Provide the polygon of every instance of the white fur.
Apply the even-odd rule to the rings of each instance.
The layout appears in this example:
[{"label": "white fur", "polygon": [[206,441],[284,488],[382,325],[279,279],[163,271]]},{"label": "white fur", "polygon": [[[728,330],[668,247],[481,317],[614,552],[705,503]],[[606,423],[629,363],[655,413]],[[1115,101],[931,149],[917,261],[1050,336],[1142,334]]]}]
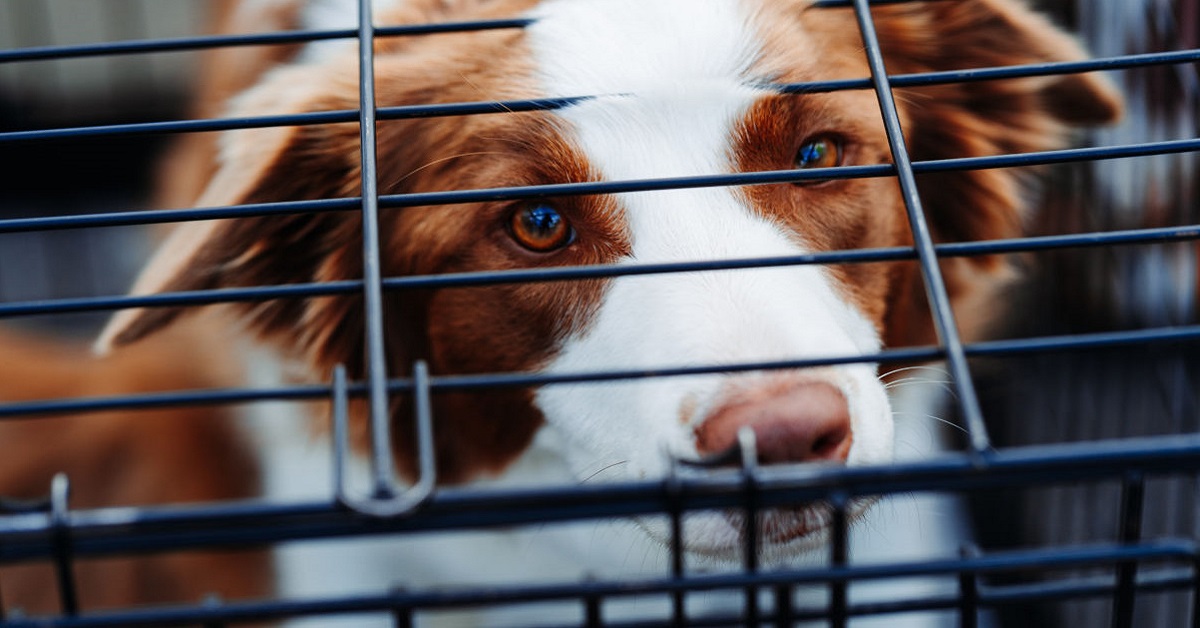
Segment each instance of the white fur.
[{"label": "white fur", "polygon": [[711,79],[725,83],[744,74],[755,58],[754,36],[743,27],[749,19],[738,1],[731,0],[550,0],[541,4],[532,14],[538,21],[526,30],[542,79],[542,85],[551,95],[572,96],[635,93],[669,85],[688,86]]},{"label": "white fur", "polygon": [[[285,599],[329,599],[347,595],[380,595],[402,585],[415,591],[448,586],[512,586],[518,583],[543,584],[578,582],[590,576],[609,581],[631,578],[656,578],[668,573],[667,554],[641,530],[626,522],[604,521],[478,531],[295,542],[274,548],[279,596]],[[857,563],[953,558],[964,533],[955,527],[960,503],[934,494],[888,500],[873,508],[866,523],[851,529],[851,554]],[[307,428],[292,407],[262,406],[246,421],[259,448],[268,498],[285,503],[329,500],[331,481],[330,443]],[[577,604],[543,605],[439,613],[418,624],[426,628],[502,627],[579,623],[581,612]],[[541,431],[533,446],[503,477],[487,485],[497,487],[571,483],[573,479],[561,458],[562,446],[554,429]],[[854,601],[891,601],[926,595],[954,595],[954,578],[852,583],[849,593]],[[289,620],[286,628],[388,628],[395,624],[385,612]],[[936,424],[902,419],[901,439],[907,455],[927,455],[936,450]],[[955,625],[953,617],[930,613],[856,620],[855,625],[895,628],[940,628]],[[666,617],[669,610],[662,600],[636,600],[607,604],[605,617],[612,621]],[[730,612],[742,603],[739,594],[694,594],[689,597],[689,611],[698,617],[706,611]],[[802,605],[823,604],[821,588],[800,592]]]},{"label": "white fur", "polygon": [[[401,586],[417,591],[448,587],[509,587],[519,584],[539,585],[580,581],[592,576],[608,579],[661,577],[669,569],[660,546],[627,521],[572,523],[504,529],[293,542],[276,546],[273,551],[279,597],[294,600],[325,600],[346,596],[384,595]],[[266,498],[281,503],[310,503],[330,500],[332,481],[331,444],[325,436],[314,434],[292,407],[270,404],[259,406],[244,420],[251,442],[258,444]],[[446,628],[477,626],[497,628],[581,622],[582,609],[571,602],[423,613],[419,626]],[[553,430],[541,431],[532,446],[500,479],[477,483],[473,488],[560,485],[574,481],[561,458],[562,447]],[[389,614],[376,612],[287,620],[286,628],[388,628],[395,623]],[[606,617],[613,621],[667,616],[668,606],[661,600],[629,599],[606,604]],[[697,595],[689,605],[693,612],[703,612],[715,605],[728,606],[737,595]],[[364,460],[354,458],[350,472],[355,477],[367,476]]]},{"label": "white fur", "polygon": [[[358,28],[359,0],[305,0],[301,15],[301,24],[305,30],[334,30]],[[312,42],[306,45],[301,57],[301,61],[317,61],[346,51],[357,45],[357,41],[353,39]],[[377,16],[391,7],[401,4],[404,0],[372,0],[372,11]]]},{"label": "white fur", "polygon": [[[748,63],[757,56],[749,18],[736,0],[709,0],[700,8],[685,0],[561,0],[544,4],[528,36],[547,95],[602,95],[557,112],[591,164],[611,180],[715,174],[731,171],[731,142],[737,122],[763,93],[749,87]],[[593,322],[566,343],[545,370],[552,373],[754,362],[865,354],[881,346],[871,323],[839,296],[823,268],[801,267],[614,279]],[[720,405],[723,388],[733,377],[715,375],[602,384],[545,387],[536,398],[548,421],[569,437],[571,463],[580,474],[617,463],[605,477],[659,477],[665,470],[664,451],[697,456],[693,431],[705,412]],[[624,263],[677,262],[805,254],[805,234],[791,233],[760,216],[729,188],[704,188],[618,195],[632,239],[633,254]],[[850,405],[853,437],[850,464],[888,461],[892,451],[892,426],[887,400],[870,364],[821,369],[811,374],[840,388]],[[694,550],[731,554],[738,548],[738,536],[722,516],[712,515],[690,538]],[[750,383],[762,375],[741,375],[736,380]]]}]

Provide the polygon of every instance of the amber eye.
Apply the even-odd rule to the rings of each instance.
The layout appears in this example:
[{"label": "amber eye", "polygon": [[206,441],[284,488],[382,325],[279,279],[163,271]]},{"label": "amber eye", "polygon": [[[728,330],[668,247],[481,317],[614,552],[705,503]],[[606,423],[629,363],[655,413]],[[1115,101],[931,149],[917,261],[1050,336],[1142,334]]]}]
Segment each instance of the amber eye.
[{"label": "amber eye", "polygon": [[823,135],[808,139],[800,148],[796,156],[796,169],[815,169],[835,167],[842,164],[842,147],[841,142],[831,136]]},{"label": "amber eye", "polygon": [[521,246],[532,251],[544,253],[563,248],[573,240],[574,232],[563,215],[552,206],[542,203],[533,203],[519,208],[511,214],[509,225],[512,236]]}]

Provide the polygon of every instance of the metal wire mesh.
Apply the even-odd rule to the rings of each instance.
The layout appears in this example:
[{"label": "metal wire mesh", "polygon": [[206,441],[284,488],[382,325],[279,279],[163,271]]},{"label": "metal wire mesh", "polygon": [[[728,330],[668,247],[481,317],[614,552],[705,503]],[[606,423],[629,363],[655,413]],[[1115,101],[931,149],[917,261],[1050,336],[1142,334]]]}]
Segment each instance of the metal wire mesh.
[{"label": "metal wire mesh", "polygon": [[[292,400],[330,401],[334,409],[334,467],[347,466],[346,409],[350,398],[366,399],[372,419],[373,498],[363,500],[342,491],[340,475],[330,501],[279,504],[257,500],[184,506],[119,509],[71,509],[67,477],[56,479],[46,502],[0,504],[0,566],[42,560],[56,569],[61,613],[32,619],[0,609],[0,626],[81,626],[222,625],[380,611],[393,614],[397,626],[436,609],[556,601],[579,604],[584,625],[605,625],[603,607],[608,600],[639,595],[665,596],[675,603],[668,625],[784,625],[816,619],[838,627],[857,617],[930,609],[946,610],[964,626],[977,626],[983,609],[1021,608],[1070,600],[1101,600],[1114,626],[1133,626],[1138,600],[1163,590],[1200,595],[1200,556],[1194,534],[1142,535],[1149,483],[1159,478],[1193,478],[1200,467],[1200,434],[1190,433],[997,448],[976,388],[970,359],[1000,360],[1130,347],[1171,347],[1200,340],[1200,326],[1180,319],[1153,328],[1043,334],[964,345],[937,261],[952,257],[1192,243],[1200,236],[1200,226],[1191,222],[1076,232],[988,242],[935,243],[925,222],[915,177],[923,173],[1154,158],[1200,152],[1200,138],[1117,142],[1089,148],[981,158],[914,161],[906,153],[893,88],[1104,70],[1172,69],[1194,72],[1200,48],[1103,56],[1094,60],[911,75],[887,75],[867,0],[818,2],[823,7],[852,7],[858,19],[872,75],[858,80],[775,86],[783,94],[872,88],[878,98],[895,165],[845,167],[813,173],[792,170],[697,177],[385,195],[376,188],[376,121],[557,109],[577,99],[459,103],[431,106],[375,107],[373,39],[460,31],[524,28],[528,19],[379,28],[360,18],[358,29],[132,41],[0,50],[0,66],[34,61],[358,38],[361,93],[357,110],[252,118],[128,123],[0,132],[0,151],[15,157],[26,147],[44,142],[201,132],[254,127],[357,122],[361,131],[363,186],[358,197],[283,203],[0,219],[0,234],[170,223],[204,219],[320,212],[360,212],[363,217],[363,280],[132,296],[100,296],[0,303],[0,319],[123,309],[352,295],[364,297],[369,365],[366,381],[348,382],[342,372],[323,385],[183,391],[0,404],[0,421],[103,411]],[[447,392],[870,362],[888,363],[945,360],[968,443],[963,452],[878,468],[774,470],[745,463],[739,470],[673,474],[667,480],[520,490],[467,488],[433,490],[429,396]],[[920,265],[940,339],[935,346],[890,348],[873,355],[763,363],[547,375],[500,373],[484,375],[388,377],[381,300],[390,291],[812,264],[854,264],[915,259]],[[482,201],[803,181],[812,178],[896,177],[901,187],[915,246],[689,264],[598,266],[430,276],[384,277],[380,267],[378,214],[396,208]],[[635,515],[663,515],[673,524],[673,570],[643,581],[592,581],[431,591],[395,589],[374,595],[296,600],[208,601],[187,606],[91,611],[80,608],[73,574],[77,560],[206,548],[255,547],[294,541],[589,520]],[[1120,499],[1112,513],[1115,535],[1084,544],[1063,542],[1018,548],[963,547],[962,557],[882,565],[855,564],[847,553],[847,502],[854,497],[925,492],[969,494],[1042,488],[1049,484],[1115,487]],[[751,519],[760,509],[819,499],[832,504],[834,523],[827,566],[761,570],[753,534],[747,540],[742,571],[703,576],[686,572],[679,557],[682,515],[699,509],[743,509]],[[398,394],[416,399],[423,453],[422,479],[409,488],[393,481],[387,408]],[[847,598],[848,584],[930,574],[954,577],[959,584],[956,595],[861,604]],[[745,591],[746,601],[738,616],[687,617],[683,597],[711,590]],[[829,593],[820,606],[795,607],[791,593],[801,587],[823,588]],[[1044,579],[1021,576],[1039,571],[1065,575]],[[371,0],[360,0],[360,15],[371,15]],[[1200,626],[1194,601],[1186,616]]]}]

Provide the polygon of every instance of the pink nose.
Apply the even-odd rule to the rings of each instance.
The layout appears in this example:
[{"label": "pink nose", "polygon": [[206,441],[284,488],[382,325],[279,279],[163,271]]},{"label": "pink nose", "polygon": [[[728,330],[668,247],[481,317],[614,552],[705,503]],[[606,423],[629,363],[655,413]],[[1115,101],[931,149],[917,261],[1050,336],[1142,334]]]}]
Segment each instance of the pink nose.
[{"label": "pink nose", "polygon": [[706,456],[723,453],[736,445],[738,431],[743,427],[750,427],[755,435],[759,462],[763,464],[810,462],[845,462],[851,445],[852,435],[848,405],[842,393],[832,385],[821,382],[803,382],[785,388],[773,387],[759,391],[752,390],[730,403],[720,406],[696,428],[697,446],[700,454]]}]

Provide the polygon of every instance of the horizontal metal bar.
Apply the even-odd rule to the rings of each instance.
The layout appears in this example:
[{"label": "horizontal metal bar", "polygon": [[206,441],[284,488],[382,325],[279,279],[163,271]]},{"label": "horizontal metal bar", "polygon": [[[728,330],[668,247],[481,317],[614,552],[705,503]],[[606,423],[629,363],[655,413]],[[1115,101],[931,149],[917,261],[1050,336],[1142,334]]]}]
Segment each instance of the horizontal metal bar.
[{"label": "horizontal metal bar", "polygon": [[1200,48],[1164,52],[1131,54],[1109,57],[1093,57],[1086,60],[1049,62],[1006,66],[931,72],[916,74],[894,75],[890,80],[893,87],[915,87],[1007,79],[1023,78],[1133,69],[1142,67],[1187,64],[1200,61]]},{"label": "horizontal metal bar", "polygon": [[[564,281],[661,274],[823,264],[866,263],[915,259],[915,253],[908,246],[813,253],[807,255],[660,264],[609,264],[486,272],[471,272],[386,278],[382,283],[387,290],[425,289],[481,286],[530,282]],[[287,298],[302,298],[354,293],[362,285],[356,280],[178,292],[149,295],[128,295],[0,303],[0,318],[110,310],[140,307],[191,306]],[[934,245],[938,257],[965,257],[1069,248],[1185,242],[1200,239],[1200,225],[1019,238]],[[286,213],[293,210],[295,203],[234,207],[256,212]],[[325,211],[338,211],[352,207],[356,203],[327,203],[320,206]]]},{"label": "horizontal metal bar", "polygon": [[[657,377],[677,377],[753,371],[810,368],[840,364],[917,362],[940,359],[943,354],[939,347],[924,346],[888,349],[871,354],[852,356],[826,356],[803,359],[699,366],[663,366],[659,368],[549,374],[537,373],[492,373],[472,375],[444,375],[431,378],[431,390],[436,393],[501,388],[519,388],[571,384],[609,382]],[[257,389],[178,391],[105,397],[0,403],[0,419],[9,418],[96,412],[122,409],[133,410],[201,404],[214,405],[273,400],[301,400],[322,398],[329,395],[328,386],[308,385]],[[1133,345],[1140,346],[1200,341],[1200,325],[1123,331],[985,341],[965,345],[966,354],[972,358],[1009,356],[1042,353],[1099,349]],[[394,393],[412,392],[412,382],[406,379],[392,379],[387,386]],[[350,396],[361,396],[365,389],[362,383],[353,383],[348,390]]]},{"label": "horizontal metal bar", "polygon": [[[0,133],[0,143],[45,141],[122,136],[155,135],[173,133],[217,132],[230,130],[292,126],[305,126],[359,122],[359,112],[355,109],[308,112],[288,114],[196,119],[41,129]],[[507,101],[487,101],[381,107],[377,111],[379,120],[397,120],[491,114],[506,114],[559,109],[586,100],[591,97],[562,97],[558,98],[526,99]]]},{"label": "horizontal metal bar", "polygon": [[[506,387],[524,387],[665,377],[764,370],[805,368],[838,364],[869,362],[903,362],[936,360],[942,353],[935,347],[915,347],[889,350],[866,356],[836,356],[801,360],[743,363],[716,366],[686,367],[560,374],[506,373],[431,377],[430,390],[437,393]],[[321,385],[292,385],[257,389],[232,389],[188,390],[122,395],[0,403],[0,420],[4,419],[126,410],[136,410],[199,405],[222,405],[268,401],[312,400],[329,397],[329,387]],[[411,393],[414,385],[410,379],[396,378],[387,382],[390,393]],[[365,384],[358,382],[347,385],[347,394],[352,397],[362,397],[366,390]]]},{"label": "horizontal metal bar", "polygon": [[[738,472],[685,473],[676,479],[678,491],[669,492],[663,481],[558,486],[535,489],[462,488],[438,490],[421,510],[403,518],[381,519],[357,516],[329,502],[281,504],[256,500],[195,506],[73,510],[67,519],[76,556],[99,556],[207,547],[251,546],[293,540],[438,530],[474,529],[662,514],[673,504],[688,510],[738,508],[743,502],[744,481]],[[1110,480],[1132,470],[1151,475],[1187,475],[1200,470],[1200,435],[1190,434],[1085,443],[1033,446],[993,452],[981,468],[973,455],[942,454],[929,460],[874,467],[765,467],[759,470],[759,505],[768,508],[823,499],[836,490],[851,496],[936,491],[960,492],[1019,486],[1036,481],[1041,486]],[[23,562],[53,556],[54,527],[49,514],[25,514],[0,517],[0,563]]]},{"label": "horizontal metal bar", "polygon": [[209,305],[219,303],[249,302],[275,299],[352,294],[361,289],[361,281],[340,281],[303,284],[281,285],[177,292],[146,295],[131,295],[108,297],[88,297],[0,304],[0,318],[41,314],[56,314],[114,310],[129,308]]},{"label": "horizontal metal bar", "polygon": [[913,163],[914,171],[918,174],[987,169],[1038,166],[1077,162],[1086,162],[1183,153],[1200,152],[1200,138],[1185,139],[1113,146],[1077,148],[982,157],[956,158],[918,162]]},{"label": "horizontal metal bar", "polygon": [[[500,373],[473,375],[447,375],[434,378],[431,385],[435,392],[458,391],[504,387],[520,388],[552,385],[607,382],[655,377],[674,377],[765,370],[796,369],[855,363],[890,363],[938,360],[944,355],[940,347],[926,346],[886,349],[875,353],[856,356],[832,356],[803,359],[734,364],[613,371],[547,374],[533,373]],[[1123,346],[1177,343],[1200,340],[1200,325],[1194,325],[1114,332],[1098,332],[1083,334],[987,341],[968,344],[964,348],[968,358],[996,357],[1107,348]],[[407,380],[394,380],[392,385],[395,392],[407,392],[411,385]]]},{"label": "horizontal metal bar", "polygon": [[997,357],[1059,351],[1072,351],[1110,348],[1134,345],[1144,346],[1153,344],[1176,343],[1200,340],[1200,325],[1193,325],[1106,332],[1096,332],[1081,334],[1012,339],[980,342],[968,345],[968,355],[972,357]]},{"label": "horizontal metal bar", "polygon": [[[1041,601],[1047,602],[1082,598],[1111,597],[1118,589],[1111,574],[1098,576],[1080,576],[1067,579],[988,587],[981,595],[991,606],[998,606]],[[1174,569],[1166,568],[1153,571],[1139,571],[1136,588],[1139,594],[1193,589],[1196,585],[1194,573],[1191,569]]]},{"label": "horizontal metal bar", "polygon": [[89,138],[120,137],[191,132],[214,132],[227,130],[358,122],[358,116],[356,110],[340,110],[336,111],[310,112],[292,114],[149,122],[13,131],[0,133],[0,143],[35,142]]},{"label": "horizontal metal bar", "polygon": [[[471,375],[451,375],[435,377],[431,385],[434,392],[465,391],[498,388],[520,388],[572,384],[599,383],[652,378],[679,377],[754,371],[810,368],[843,364],[927,361],[942,358],[943,352],[935,347],[914,347],[910,348],[888,349],[876,353],[856,356],[829,356],[816,358],[716,365],[671,367],[665,366],[660,368],[547,374],[541,373],[502,373]],[[393,380],[394,391],[405,392],[412,386],[406,379]]]},{"label": "horizontal metal bar", "polygon": [[[948,573],[968,570],[981,572],[1059,568],[1079,568],[1107,565],[1118,560],[1186,560],[1194,545],[1185,541],[1169,541],[1134,547],[1088,547],[1063,550],[1026,550],[962,560],[867,567],[771,571],[766,573],[705,575],[682,578],[661,578],[624,582],[583,582],[574,584],[474,587],[464,587],[449,591],[396,591],[388,593],[259,602],[238,602],[174,608],[155,608],[100,612],[74,618],[41,617],[9,620],[8,628],[144,626],[184,625],[218,621],[234,622],[276,620],[299,616],[325,616],[401,610],[431,610],[477,606],[493,606],[586,599],[607,599],[697,591],[704,592],[824,582],[831,577],[847,581]],[[886,605],[875,603],[850,603],[846,610],[850,616],[877,615],[890,612],[947,608],[951,602],[941,597],[922,597]],[[1106,592],[1090,578],[1076,577],[1042,585],[1067,599],[1094,596]],[[1038,585],[1028,585],[1022,589],[1012,586],[1010,595],[981,594],[981,606],[1008,604],[1041,597]],[[1139,590],[1162,590],[1165,577],[1138,583]],[[817,609],[799,609],[796,619],[820,619],[824,611]],[[709,625],[706,618],[697,618],[697,625]],[[771,613],[764,613],[764,622],[772,619]],[[638,625],[617,623],[612,626]]]},{"label": "horizontal metal bar", "polygon": [[[88,43],[75,45],[27,47],[0,51],[0,64],[18,62],[75,58],[199,50],[229,47],[293,44],[332,40],[357,38],[358,30],[354,28],[325,30],[304,30],[232,35],[216,35]],[[374,36],[382,38],[473,31],[524,28],[534,20],[526,18],[436,23],[379,27],[374,30]]]},{"label": "horizontal metal bar", "polygon": [[[381,207],[392,208],[533,199],[550,197],[638,192],[673,189],[790,183],[821,179],[847,179],[892,176],[896,170],[890,165],[879,164],[812,170],[786,170],[655,179],[558,184],[546,186],[522,186],[382,196]],[[0,220],[0,233],[8,233],[91,227],[142,225],[237,217],[352,210],[360,208],[361,200],[356,197],[345,198],[190,209],[178,209]],[[1200,151],[1200,138],[1102,147],[1069,149],[983,157],[957,158],[913,163],[914,172],[921,174],[982,169],[1037,166],[1071,162],[1129,158]]]},{"label": "horizontal metal bar", "polygon": [[[1082,599],[1111,597],[1117,589],[1111,576],[1071,576],[1059,579],[1025,584],[1008,584],[988,587],[977,597],[976,606],[996,608],[1004,606],[1043,601],[1061,602]],[[916,599],[860,602],[850,606],[850,614],[857,616],[875,616],[924,610],[957,609],[960,605],[959,596],[942,596]],[[1167,568],[1140,572],[1134,588],[1139,594],[1188,590],[1195,585],[1191,570]],[[814,620],[823,618],[823,610],[802,610],[796,613],[799,620]],[[958,573],[971,573],[965,568]]]},{"label": "horizontal metal bar", "polygon": [[1200,240],[1200,224],[1167,227],[1118,230],[1074,234],[1039,236],[994,240],[936,244],[935,248],[939,257],[965,257],[1074,248],[1085,248],[1172,243]]},{"label": "horizontal metal bar", "polygon": [[[215,389],[207,390],[182,390],[101,397],[67,398],[11,403],[0,403],[0,420],[27,417],[73,415],[113,411],[132,411],[191,406],[218,406],[266,401],[308,401],[328,398],[329,387],[321,385],[290,385],[268,388]],[[349,386],[351,396],[361,396],[365,390],[365,385],[356,383]]]},{"label": "horizontal metal bar", "polygon": [[[248,128],[357,122],[358,114],[353,109],[325,112],[298,113],[290,115],[166,121],[0,132],[0,143],[173,133],[209,132]],[[888,77],[893,88],[913,87],[1067,74],[1081,72],[1118,70],[1160,65],[1193,63],[1200,60],[1200,49],[1097,58],[1080,61],[1045,63],[896,75]],[[559,98],[470,102],[384,107],[379,109],[378,120],[388,120],[509,113],[557,109],[599,96],[593,94]],[[870,89],[872,84],[869,78],[848,79],[782,84],[763,84],[762,88],[786,94],[805,94]],[[0,51],[0,63],[7,54],[21,51]]]},{"label": "horizontal metal bar", "polygon": [[302,214],[358,210],[362,204],[359,197],[348,197],[305,201],[262,203],[206,208],[149,210],[8,219],[0,220],[0,234],[88,228],[154,225],[220,219]]},{"label": "horizontal metal bar", "polygon": [[[795,256],[665,264],[599,265],[491,272],[474,272],[389,278],[384,280],[384,287],[394,290],[422,288],[466,287],[537,281],[561,281],[655,274],[757,268],[813,264],[862,263],[916,259],[912,249],[905,247],[824,252]],[[226,289],[138,296],[94,297],[0,304],[0,318],[7,317],[144,307],[194,305],[279,298],[297,298],[351,293],[358,289],[358,281],[345,281]],[[1066,248],[1145,244],[1190,241],[1200,238],[1200,224],[1184,226],[1020,238],[974,242],[938,244],[935,249],[939,257],[976,256]],[[338,201],[249,205],[231,207],[229,215],[285,214],[295,211],[339,211],[356,208],[358,199],[339,199]],[[47,228],[45,219],[23,219],[18,221],[0,222],[0,233],[8,225],[15,231]],[[73,216],[63,228],[80,226],[96,216]],[[165,210],[159,213],[180,220],[180,214],[192,215],[190,210]],[[138,214],[118,214],[133,217]]]},{"label": "horizontal metal bar", "polygon": [[[230,47],[295,44],[341,39],[353,39],[359,37],[359,30],[355,28],[321,30],[304,30],[228,35],[214,35],[100,42],[57,46],[42,46],[0,50],[0,64],[7,63],[168,52],[190,51]],[[522,29],[535,22],[532,18],[497,19],[384,26],[373,27],[372,34],[374,38],[384,38],[493,30]],[[846,0],[815,0],[813,7],[836,8],[850,5]],[[872,0],[872,4],[901,4],[915,0]]]},{"label": "horizontal metal bar", "polygon": [[0,64],[7,63],[125,55],[166,52],[189,51],[233,47],[292,44],[348,38],[356,35],[355,31],[350,29],[318,30],[286,31],[233,35],[213,35],[86,43],[82,44],[39,46],[0,50]]},{"label": "horizontal metal bar", "polygon": [[[230,35],[215,35],[106,42],[56,46],[43,46],[0,50],[0,64],[89,57],[187,51],[232,47],[294,44],[357,38],[356,28],[328,30],[309,30]],[[1088,72],[1120,70],[1159,65],[1182,64],[1200,60],[1200,49],[1167,52],[1135,54],[1067,62],[1052,62],[1011,66],[924,73],[919,75],[896,75],[891,78],[894,87],[904,87]],[[528,18],[506,19],[390,26],[380,26],[375,29],[375,37],[384,38],[460,32],[524,28],[535,21]],[[821,83],[796,83],[779,86],[786,92],[828,91],[829,87]],[[851,0],[819,0],[814,6],[829,8],[851,7]],[[849,79],[845,85],[834,89],[865,89],[870,87],[869,79]],[[870,4],[901,4],[915,0],[873,0]]]}]

